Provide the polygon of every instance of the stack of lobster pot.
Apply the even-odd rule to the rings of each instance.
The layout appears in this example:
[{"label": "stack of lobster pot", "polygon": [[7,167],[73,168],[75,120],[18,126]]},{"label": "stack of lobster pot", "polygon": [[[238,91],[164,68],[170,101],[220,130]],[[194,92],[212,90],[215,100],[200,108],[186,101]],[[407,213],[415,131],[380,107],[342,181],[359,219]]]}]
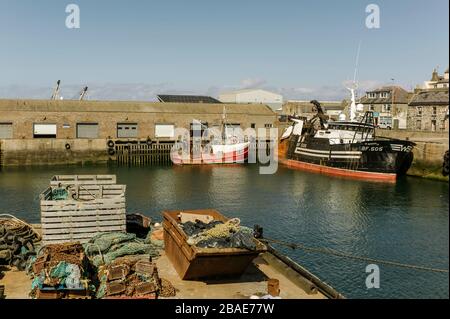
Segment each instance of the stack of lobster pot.
[{"label": "stack of lobster pot", "polygon": [[0,264],[13,266],[20,270],[25,270],[29,258],[36,255],[35,248],[35,244],[41,239],[38,233],[36,233],[32,227],[20,220],[13,217],[5,219],[0,218]]}]

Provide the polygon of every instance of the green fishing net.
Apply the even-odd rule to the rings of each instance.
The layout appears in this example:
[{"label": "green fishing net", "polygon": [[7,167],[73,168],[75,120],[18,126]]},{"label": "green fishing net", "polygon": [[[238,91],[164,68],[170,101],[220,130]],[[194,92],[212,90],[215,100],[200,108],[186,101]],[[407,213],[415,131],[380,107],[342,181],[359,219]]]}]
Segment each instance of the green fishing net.
[{"label": "green fishing net", "polygon": [[136,235],[116,232],[111,233],[100,234],[91,239],[88,243],[84,245],[86,253],[91,257],[92,263],[96,266],[107,265],[114,261],[118,257],[135,255],[146,254],[152,257],[157,257],[161,248],[161,244],[159,241],[155,243],[149,239],[142,239],[136,238]]}]

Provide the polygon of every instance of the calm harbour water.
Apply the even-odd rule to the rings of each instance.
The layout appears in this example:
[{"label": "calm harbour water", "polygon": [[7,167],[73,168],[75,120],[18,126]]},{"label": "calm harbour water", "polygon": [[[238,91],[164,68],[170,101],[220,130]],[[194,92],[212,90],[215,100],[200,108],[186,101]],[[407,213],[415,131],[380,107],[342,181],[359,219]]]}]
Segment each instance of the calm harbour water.
[{"label": "calm harbour water", "polygon": [[[228,217],[239,217],[243,224],[251,227],[256,223],[264,227],[265,236],[315,247],[331,248],[351,254],[447,269],[449,265],[449,184],[413,178],[405,178],[392,185],[341,179],[280,168],[276,175],[260,175],[257,166],[157,167],[130,168],[102,167],[49,167],[9,169],[0,170],[0,213],[9,213],[33,223],[39,222],[40,216],[38,195],[46,188],[51,177],[58,174],[117,174],[119,183],[127,185],[127,211],[144,213],[157,221],[161,221],[160,211],[167,209],[186,209],[215,208]],[[367,290],[365,283],[367,263],[279,247],[285,253],[350,298],[449,298],[449,274],[423,272],[380,265],[381,274],[380,289]]]}]

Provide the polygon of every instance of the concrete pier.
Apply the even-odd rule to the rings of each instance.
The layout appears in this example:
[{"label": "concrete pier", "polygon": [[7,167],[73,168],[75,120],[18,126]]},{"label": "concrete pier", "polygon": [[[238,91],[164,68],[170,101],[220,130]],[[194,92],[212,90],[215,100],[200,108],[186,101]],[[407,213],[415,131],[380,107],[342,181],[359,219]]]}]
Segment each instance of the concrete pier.
[{"label": "concrete pier", "polygon": [[448,132],[432,132],[418,131],[396,130],[377,130],[376,134],[381,137],[385,137],[401,139],[407,139],[416,143],[417,144],[413,151],[414,153],[414,161],[408,173],[408,175],[448,181],[450,178],[442,176],[442,172],[443,158],[445,153],[449,148],[449,137]]}]

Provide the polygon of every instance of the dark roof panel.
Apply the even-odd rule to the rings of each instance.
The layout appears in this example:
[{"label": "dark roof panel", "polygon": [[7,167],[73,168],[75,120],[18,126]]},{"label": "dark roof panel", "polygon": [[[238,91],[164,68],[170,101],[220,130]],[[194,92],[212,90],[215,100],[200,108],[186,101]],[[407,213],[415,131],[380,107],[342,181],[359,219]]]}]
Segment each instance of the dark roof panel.
[{"label": "dark roof panel", "polygon": [[417,92],[414,96],[412,100],[409,105],[412,106],[418,106],[441,105],[449,105],[449,89],[435,89],[433,90],[425,90]]},{"label": "dark roof panel", "polygon": [[215,104],[220,104],[222,103],[218,100],[208,96],[183,95],[157,95],[158,99],[160,102],[169,103],[196,103]]}]

